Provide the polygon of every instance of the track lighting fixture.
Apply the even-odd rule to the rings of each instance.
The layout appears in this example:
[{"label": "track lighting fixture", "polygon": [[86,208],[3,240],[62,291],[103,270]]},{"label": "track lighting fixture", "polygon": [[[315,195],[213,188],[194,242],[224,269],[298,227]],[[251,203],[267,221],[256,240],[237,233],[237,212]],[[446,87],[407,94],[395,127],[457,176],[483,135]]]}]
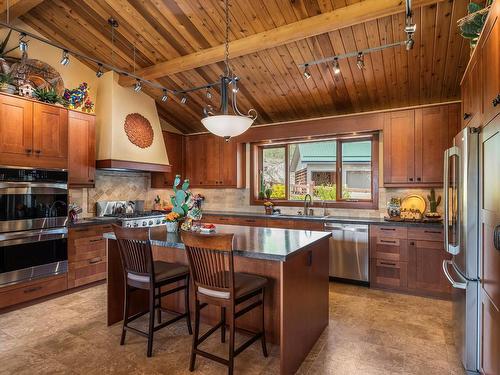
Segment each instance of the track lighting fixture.
[{"label": "track lighting fixture", "polygon": [[209,88],[207,88],[206,93],[206,98],[208,99],[212,99],[212,93],[211,93]]},{"label": "track lighting fixture", "polygon": [[334,74],[336,75],[340,74],[341,70],[340,69],[338,57],[335,57],[333,61],[333,65],[332,69]]},{"label": "track lighting fixture", "polygon": [[63,50],[62,57],[60,63],[61,65],[66,66],[70,63],[70,59],[69,54],[67,50]]},{"label": "track lighting fixture", "polygon": [[102,77],[104,73],[102,69],[102,67],[103,67],[101,63],[98,64],[98,69],[96,73],[97,78],[98,78]]},{"label": "track lighting fixture", "polygon": [[142,84],[140,80],[141,79],[137,79],[135,84],[134,87],[134,91],[136,92],[140,92],[142,89]]},{"label": "track lighting fixture", "polygon": [[19,48],[21,53],[27,53],[28,47],[28,43],[23,39],[27,36],[25,35],[27,34],[21,33],[19,39]]},{"label": "track lighting fixture", "polygon": [[310,79],[311,78],[311,74],[309,69],[309,65],[307,64],[306,63],[303,74],[306,79]]},{"label": "track lighting fixture", "polygon": [[365,67],[364,56],[362,52],[359,52],[357,57],[357,61],[356,64],[359,70],[363,70]]},{"label": "track lighting fixture", "polygon": [[163,94],[161,98],[162,103],[163,102],[166,102],[168,99],[168,94],[167,89],[163,89]]},{"label": "track lighting fixture", "polygon": [[184,95],[181,99],[181,104],[186,104],[187,102],[187,97],[185,96]]},{"label": "track lighting fixture", "polygon": [[413,40],[412,36],[409,35],[408,39],[405,42],[406,50],[408,51],[412,49],[413,49],[414,44],[414,40]]}]

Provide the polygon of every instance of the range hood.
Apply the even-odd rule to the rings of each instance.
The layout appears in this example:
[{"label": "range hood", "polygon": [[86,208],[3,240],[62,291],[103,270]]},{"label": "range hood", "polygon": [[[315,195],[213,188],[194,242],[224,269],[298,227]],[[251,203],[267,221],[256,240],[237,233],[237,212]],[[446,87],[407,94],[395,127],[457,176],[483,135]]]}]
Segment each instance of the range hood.
[{"label": "range hood", "polygon": [[171,171],[163,138],[162,131],[154,99],[141,92],[135,92],[132,88],[119,86],[118,81],[118,75],[110,70],[98,80],[98,93],[96,103],[96,148],[97,155],[96,168],[101,169],[165,172]]}]

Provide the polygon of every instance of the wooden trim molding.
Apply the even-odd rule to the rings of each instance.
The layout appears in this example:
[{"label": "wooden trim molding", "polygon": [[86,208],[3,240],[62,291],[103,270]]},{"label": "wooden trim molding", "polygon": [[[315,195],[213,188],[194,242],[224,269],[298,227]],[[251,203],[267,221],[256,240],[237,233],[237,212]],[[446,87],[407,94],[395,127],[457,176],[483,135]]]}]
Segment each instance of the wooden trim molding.
[{"label": "wooden trim molding", "polygon": [[107,159],[103,160],[96,160],[96,169],[111,169],[128,170],[132,170],[152,172],[171,172],[171,165],[166,165],[150,163],[146,163],[129,161],[111,159]]}]

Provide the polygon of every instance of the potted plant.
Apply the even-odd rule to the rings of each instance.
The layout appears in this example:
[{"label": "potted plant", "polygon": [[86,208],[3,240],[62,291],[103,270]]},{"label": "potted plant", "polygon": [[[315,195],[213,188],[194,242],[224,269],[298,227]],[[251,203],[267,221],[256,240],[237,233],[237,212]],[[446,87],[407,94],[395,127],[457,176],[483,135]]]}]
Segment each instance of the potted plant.
[{"label": "potted plant", "polygon": [[5,93],[14,94],[16,90],[16,88],[13,84],[14,80],[11,74],[12,73],[0,73],[0,91]]},{"label": "potted plant", "polygon": [[467,7],[468,15],[457,21],[458,25],[460,34],[466,39],[470,39],[471,53],[474,49],[476,45],[480,35],[485,23],[492,0],[487,0],[485,6],[474,2],[469,2]]},{"label": "potted plant", "polygon": [[36,88],[33,92],[33,97],[38,100],[45,103],[54,104],[58,103],[63,105],[65,104],[65,100],[57,93],[55,89],[51,87],[52,88],[46,89],[48,88]]},{"label": "potted plant", "polygon": [[264,202],[265,213],[268,215],[272,215],[273,213],[273,211],[274,203],[270,201],[265,201],[267,202]]},{"label": "potted plant", "polygon": [[168,233],[174,233],[178,231],[179,219],[182,217],[176,212],[172,211],[165,216],[166,228]]}]

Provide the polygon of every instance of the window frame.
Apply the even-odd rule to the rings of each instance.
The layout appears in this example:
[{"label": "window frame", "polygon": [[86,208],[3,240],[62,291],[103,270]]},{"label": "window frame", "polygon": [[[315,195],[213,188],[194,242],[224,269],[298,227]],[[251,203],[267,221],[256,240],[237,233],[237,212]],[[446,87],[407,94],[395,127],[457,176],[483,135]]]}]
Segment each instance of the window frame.
[{"label": "window frame", "polygon": [[372,199],[368,200],[341,199],[341,193],[342,189],[337,189],[336,194],[337,194],[336,201],[313,201],[312,207],[345,208],[362,209],[378,209],[379,193],[379,134],[377,132],[357,135],[310,137],[295,139],[251,143],[250,158],[250,205],[262,205],[266,200],[258,199],[259,186],[259,172],[263,169],[262,150],[266,148],[272,148],[285,147],[285,199],[270,199],[275,205],[280,206],[303,207],[303,201],[289,199],[289,145],[295,143],[304,143],[318,141],[334,140],[337,141],[337,163],[341,163],[336,168],[336,186],[342,186],[342,144],[345,143],[359,141],[371,141],[371,150],[372,154],[371,167],[371,179]]}]

